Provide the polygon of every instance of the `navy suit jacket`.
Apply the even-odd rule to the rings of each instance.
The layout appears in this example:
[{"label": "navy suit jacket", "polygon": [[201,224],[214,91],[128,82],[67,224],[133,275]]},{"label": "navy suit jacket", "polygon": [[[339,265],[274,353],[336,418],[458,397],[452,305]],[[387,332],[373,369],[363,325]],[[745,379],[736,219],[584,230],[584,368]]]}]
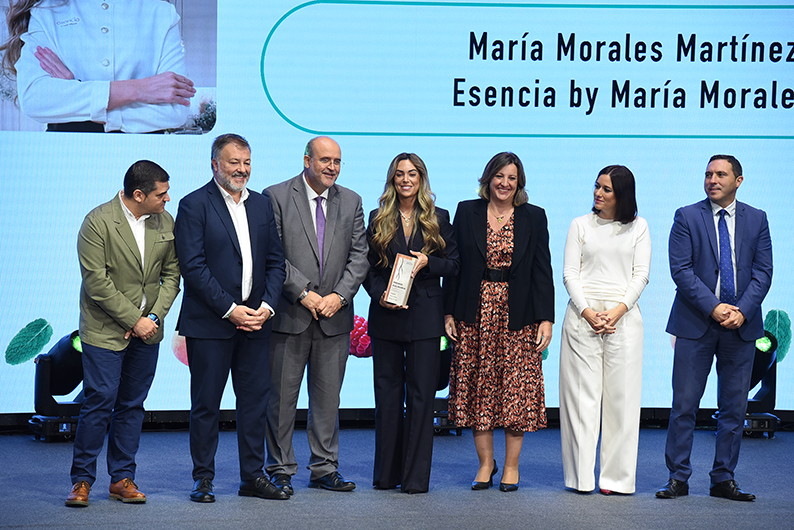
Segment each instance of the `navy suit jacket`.
[{"label": "navy suit jacket", "polygon": [[[208,339],[230,339],[237,330],[233,323],[223,318],[233,303],[242,304],[242,257],[236,232],[229,211],[217,186],[213,181],[184,197],[180,202],[174,230],[177,254],[180,260],[184,282],[184,293],[179,321],[177,328],[183,336]],[[262,300],[275,309],[278,303],[285,277],[285,264],[281,242],[279,238],[269,197],[249,190],[246,206],[253,260],[253,278],[252,291],[245,305],[254,309],[260,308]],[[271,325],[269,319],[259,331],[249,333],[249,339],[266,339],[270,337]]]},{"label": "navy suit jacket", "polygon": [[[677,288],[666,331],[674,336],[690,339],[698,339],[704,335],[711,319],[710,312],[721,302],[714,293],[719,273],[718,242],[713,213],[709,199],[676,210],[669,240],[669,258],[671,274]],[[743,313],[745,321],[738,331],[742,339],[749,341],[756,340],[764,335],[761,304],[770,287],[773,269],[772,248],[766,212],[737,201],[734,240],[736,263],[736,305]]]},{"label": "navy suit jacket", "polygon": [[[509,278],[508,295],[509,315],[508,330],[519,330],[530,324],[554,320],[554,292],[547,220],[544,209],[528,203],[514,209],[514,243]],[[453,225],[458,242],[461,264],[460,275],[444,282],[445,313],[454,315],[454,319],[475,324],[480,298],[480,286],[486,269],[487,247],[487,210],[488,202],[482,199],[459,202]]]},{"label": "navy suit jacket", "polygon": [[427,265],[418,272],[414,280],[407,304],[409,309],[390,310],[381,306],[379,302],[388,285],[396,254],[411,255],[409,250],[420,251],[425,244],[421,233],[418,229],[407,244],[401,223],[399,221],[397,231],[388,248],[389,267],[378,265],[379,256],[371,244],[373,234],[371,225],[378,210],[373,210],[370,214],[367,240],[370,244],[368,257],[370,268],[364,286],[371,298],[368,321],[368,335],[373,338],[402,342],[434,338],[444,335],[444,319],[443,294],[440,281],[441,277],[453,277],[457,275],[459,267],[459,259],[456,239],[446,210],[436,207],[436,216],[438,220],[441,236],[445,242],[446,246],[443,252],[429,255]]}]

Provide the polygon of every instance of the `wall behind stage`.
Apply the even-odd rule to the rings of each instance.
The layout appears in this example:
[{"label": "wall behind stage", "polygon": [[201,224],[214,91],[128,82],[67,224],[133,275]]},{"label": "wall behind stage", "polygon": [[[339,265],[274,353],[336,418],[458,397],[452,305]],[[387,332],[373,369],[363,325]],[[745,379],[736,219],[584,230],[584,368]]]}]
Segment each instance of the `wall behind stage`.
[{"label": "wall behind stage", "polygon": [[[55,333],[44,351],[77,327],[79,279],[75,242],[84,214],[119,191],[125,170],[140,157],[156,161],[171,174],[171,213],[176,214],[178,200],[210,179],[210,144],[222,132],[239,132],[252,143],[252,189],[258,190],[299,173],[305,143],[316,134],[328,134],[340,141],[344,163],[338,182],[362,194],[365,210],[376,208],[389,161],[400,151],[414,151],[426,161],[438,205],[454,212],[457,202],[475,197],[478,178],[491,155],[504,150],[516,151],[526,165],[530,201],[545,208],[548,216],[556,294],[555,336],[544,364],[547,406],[558,407],[559,334],[567,298],[561,275],[564,242],[571,219],[590,210],[597,170],[614,162],[629,166],[637,178],[639,213],[649,222],[654,250],[650,282],[640,300],[645,326],[643,407],[670,407],[671,337],[663,332],[674,291],[667,264],[667,238],[676,207],[703,199],[703,173],[710,154],[731,152],[743,163],[745,176],[737,197],[768,212],[775,257],[775,277],[762,309],[794,312],[794,243],[788,235],[791,195],[786,176],[794,163],[794,9],[783,1],[756,5],[701,2],[696,6],[637,1],[595,6],[506,2],[317,2],[230,0],[217,5],[217,124],[205,135],[139,135],[0,131],[0,161],[5,194],[0,206],[0,346],[4,349],[18,331],[37,317],[50,321]],[[170,348],[180,297],[168,317],[155,381],[146,405],[149,410],[189,409],[189,373]],[[33,412],[34,364],[30,361],[16,366],[0,362],[0,413]],[[350,358],[342,394],[344,408],[373,408],[370,359]],[[794,358],[779,363],[777,409],[794,409]],[[366,317],[369,300],[363,290],[355,299],[356,314]],[[716,408],[715,383],[711,381],[702,405]],[[230,388],[222,406],[235,407]]]}]

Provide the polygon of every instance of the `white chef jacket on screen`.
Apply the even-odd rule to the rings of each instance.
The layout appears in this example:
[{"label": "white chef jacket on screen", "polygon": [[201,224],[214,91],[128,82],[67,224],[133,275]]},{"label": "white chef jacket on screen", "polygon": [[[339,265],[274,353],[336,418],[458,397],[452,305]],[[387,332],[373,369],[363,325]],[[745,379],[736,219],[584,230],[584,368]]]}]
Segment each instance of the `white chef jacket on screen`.
[{"label": "white chef jacket on screen", "polygon": [[[186,76],[184,50],[178,28],[179,18],[172,4],[159,0],[71,0],[64,5],[58,0],[45,0],[32,10],[28,32],[22,35],[24,45],[16,65],[20,108],[25,114],[40,122],[59,123],[86,121],[105,122],[105,131],[146,132],[183,126],[187,118],[188,107],[176,104],[152,104],[136,103],[107,111],[110,81],[139,79],[170,71]],[[37,46],[50,48],[74,74],[75,80],[54,79],[43,70],[34,55]]]}]

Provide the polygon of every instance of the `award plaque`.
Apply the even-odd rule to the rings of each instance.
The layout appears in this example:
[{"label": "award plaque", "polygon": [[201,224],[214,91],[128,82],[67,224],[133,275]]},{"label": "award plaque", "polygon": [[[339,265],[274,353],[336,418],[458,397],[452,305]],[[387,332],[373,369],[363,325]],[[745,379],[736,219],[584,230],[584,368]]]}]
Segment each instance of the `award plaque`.
[{"label": "award plaque", "polygon": [[385,297],[385,301],[391,304],[402,306],[406,306],[413,281],[412,272],[416,258],[403,254],[397,254],[395,260]]}]

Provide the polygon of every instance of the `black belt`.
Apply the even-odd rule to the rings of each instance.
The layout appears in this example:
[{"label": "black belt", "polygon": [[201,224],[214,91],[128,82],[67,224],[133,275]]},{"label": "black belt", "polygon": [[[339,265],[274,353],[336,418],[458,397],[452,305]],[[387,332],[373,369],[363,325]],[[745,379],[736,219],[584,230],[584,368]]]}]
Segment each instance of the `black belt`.
[{"label": "black belt", "polygon": [[[105,132],[103,124],[90,121],[86,121],[82,122],[49,123],[47,127],[47,131],[52,132],[80,132],[101,133]],[[146,133],[147,134],[165,134],[166,130],[159,130]],[[117,130],[115,131],[108,131],[112,133],[121,133],[122,131]]]},{"label": "black belt", "polygon": [[50,123],[48,125],[47,130],[51,132],[104,132],[104,125],[102,124],[90,121],[84,121],[82,122]]},{"label": "black belt", "polygon": [[510,269],[496,269],[486,268],[484,274],[484,280],[492,282],[509,282]]}]

